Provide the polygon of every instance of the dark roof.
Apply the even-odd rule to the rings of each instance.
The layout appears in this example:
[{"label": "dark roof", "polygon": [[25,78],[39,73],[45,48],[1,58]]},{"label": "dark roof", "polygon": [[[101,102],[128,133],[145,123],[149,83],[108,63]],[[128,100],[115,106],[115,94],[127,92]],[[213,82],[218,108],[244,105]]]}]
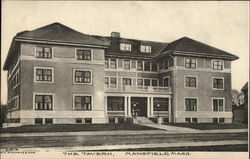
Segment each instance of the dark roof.
[{"label": "dark roof", "polygon": [[238,59],[238,57],[229,53],[216,48],[200,42],[187,37],[184,37],[170,43],[163,49],[161,53],[165,53],[169,52],[173,54],[177,54],[181,55],[181,54],[185,55],[189,55],[191,56],[196,54],[198,55],[211,56],[215,57],[222,58]]},{"label": "dark roof", "polygon": [[248,83],[247,81],[243,87],[242,87],[241,91],[247,91],[248,89]]},{"label": "dark roof", "polygon": [[27,39],[42,40],[58,42],[63,42],[81,44],[94,45],[98,45],[102,46],[109,45],[89,35],[81,33],[66,26],[56,22],[46,26],[30,31],[24,31],[17,34],[15,38]]},{"label": "dark roof", "polygon": [[[161,49],[168,43],[150,41],[140,40],[123,38],[111,37],[101,36],[93,35],[94,37],[98,39],[106,42],[110,44],[106,51],[105,55],[125,56],[128,57],[128,56],[139,57],[149,57],[151,58],[156,56],[160,53]],[[124,51],[120,50],[120,43],[127,43],[131,44],[132,48],[131,49],[133,50],[129,51]],[[141,44],[144,45],[150,45],[151,47],[151,53],[144,53],[140,51],[140,48]]]}]

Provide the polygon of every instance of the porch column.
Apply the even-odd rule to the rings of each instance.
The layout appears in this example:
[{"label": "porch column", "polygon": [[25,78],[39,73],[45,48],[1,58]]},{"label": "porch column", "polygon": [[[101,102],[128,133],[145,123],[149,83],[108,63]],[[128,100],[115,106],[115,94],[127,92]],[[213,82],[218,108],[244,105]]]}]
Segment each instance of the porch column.
[{"label": "porch column", "polygon": [[168,98],[169,104],[169,110],[168,108],[169,114],[169,121],[170,123],[172,118],[171,117],[171,105],[172,107],[171,102],[171,98]]},{"label": "porch column", "polygon": [[128,116],[128,112],[127,107],[128,109],[127,104],[127,96],[125,96],[124,99],[124,112],[126,114],[124,114],[126,118]]},{"label": "porch column", "polygon": [[128,96],[127,106],[128,110],[127,108],[128,112],[128,117],[131,117],[131,98],[132,97]]},{"label": "porch column", "polygon": [[150,109],[151,105],[150,98],[152,97],[147,97],[147,117],[150,117],[151,107]]},{"label": "porch column", "polygon": [[153,106],[154,108],[153,101],[153,97],[151,97],[151,105],[150,109],[151,107],[151,112],[150,116],[155,116],[153,115],[154,113]]}]

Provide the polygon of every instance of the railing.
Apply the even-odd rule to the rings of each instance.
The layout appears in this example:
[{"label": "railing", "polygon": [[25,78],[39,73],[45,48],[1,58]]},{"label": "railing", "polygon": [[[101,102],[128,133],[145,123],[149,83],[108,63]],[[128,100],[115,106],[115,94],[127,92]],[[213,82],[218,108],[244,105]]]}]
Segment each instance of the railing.
[{"label": "railing", "polygon": [[138,92],[155,93],[171,93],[171,88],[169,87],[153,86],[138,86],[122,85],[105,85],[105,91],[108,92]]}]

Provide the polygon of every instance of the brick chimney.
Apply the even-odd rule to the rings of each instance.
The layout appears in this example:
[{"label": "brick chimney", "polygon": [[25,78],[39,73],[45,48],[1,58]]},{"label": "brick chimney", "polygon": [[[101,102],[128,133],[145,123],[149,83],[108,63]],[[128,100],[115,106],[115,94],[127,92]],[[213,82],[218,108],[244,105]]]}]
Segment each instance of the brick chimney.
[{"label": "brick chimney", "polygon": [[120,33],[118,32],[112,32],[111,35],[111,37],[120,38]]}]

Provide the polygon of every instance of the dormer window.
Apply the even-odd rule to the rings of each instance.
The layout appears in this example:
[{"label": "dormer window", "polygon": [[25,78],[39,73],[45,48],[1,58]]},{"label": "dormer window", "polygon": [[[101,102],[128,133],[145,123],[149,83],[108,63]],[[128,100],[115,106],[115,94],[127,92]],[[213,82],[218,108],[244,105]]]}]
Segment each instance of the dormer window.
[{"label": "dormer window", "polygon": [[125,51],[131,51],[131,44],[125,43],[120,43],[120,50]]},{"label": "dormer window", "polygon": [[141,51],[142,52],[147,53],[151,53],[151,46],[147,45],[141,45],[140,49]]}]

